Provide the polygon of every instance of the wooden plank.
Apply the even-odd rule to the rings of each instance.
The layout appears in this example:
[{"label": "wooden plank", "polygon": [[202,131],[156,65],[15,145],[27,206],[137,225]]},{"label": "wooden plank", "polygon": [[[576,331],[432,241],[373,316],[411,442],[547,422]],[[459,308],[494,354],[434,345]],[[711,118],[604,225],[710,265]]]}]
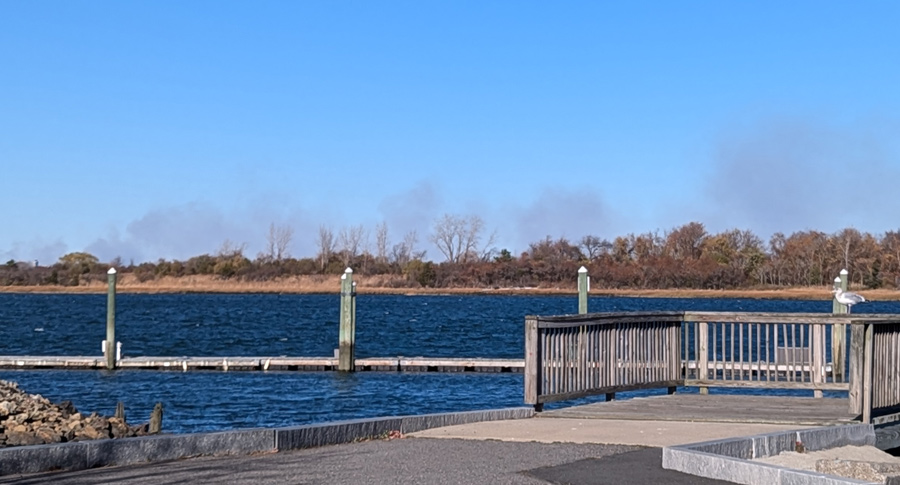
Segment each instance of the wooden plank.
[{"label": "wooden plank", "polygon": [[[746,312],[684,312],[684,321],[705,321],[723,323],[812,323],[849,323],[857,317],[849,315],[836,315],[817,313],[768,313]],[[866,318],[881,321],[900,320],[896,315],[868,316],[858,318],[861,319]]]},{"label": "wooden plank", "polygon": [[[334,370],[338,364],[338,359],[333,357],[249,357],[243,356],[221,357],[180,357],[158,356],[136,356],[119,359],[118,367],[126,369],[193,370],[220,369],[227,370]],[[519,372],[524,370],[525,364],[523,359],[452,358],[402,357],[376,357],[356,359],[354,365],[369,370],[428,370],[494,372]],[[32,368],[77,369],[100,368],[106,364],[102,357],[64,356],[0,356],[0,368]]]},{"label": "wooden plank", "polygon": [[684,381],[680,380],[672,380],[653,383],[611,386],[600,389],[593,389],[582,391],[556,394],[539,396],[538,399],[540,403],[544,403],[570,400],[603,394],[640,390],[673,387],[677,387],[683,385]]},{"label": "wooden plank", "polygon": [[[395,362],[401,369],[405,367],[512,367],[523,367],[524,363],[522,359],[496,359],[474,358],[438,358],[416,357],[401,357],[389,359],[364,359],[369,362],[374,361]],[[357,359],[356,363],[359,364],[362,359]]]},{"label": "wooden plank", "polygon": [[819,384],[811,382],[802,382],[798,381],[786,382],[768,382],[746,381],[699,380],[685,380],[684,386],[693,387],[709,387],[732,388],[774,389],[820,390],[837,391],[847,391],[847,384],[839,383],[825,383]]},{"label": "wooden plank", "polygon": [[0,368],[58,368],[91,369],[105,367],[106,363],[104,357],[80,356],[0,356]]},{"label": "wooden plank", "polygon": [[597,313],[581,315],[541,316],[527,316],[526,319],[533,318],[537,319],[540,328],[574,327],[581,325],[589,325],[595,323],[607,323],[611,324],[626,323],[638,323],[652,320],[663,321],[682,321],[684,313],[676,311],[668,312],[619,312]]}]

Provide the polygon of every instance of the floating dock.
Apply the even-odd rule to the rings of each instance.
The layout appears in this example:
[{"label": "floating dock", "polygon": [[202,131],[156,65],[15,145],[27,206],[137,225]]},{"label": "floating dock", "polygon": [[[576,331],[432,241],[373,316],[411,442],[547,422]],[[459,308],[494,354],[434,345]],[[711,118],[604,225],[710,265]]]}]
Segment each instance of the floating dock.
[{"label": "floating dock", "polygon": [[[138,357],[124,357],[117,361],[117,369],[131,369],[177,371],[333,371],[338,370],[338,357],[164,357],[142,356]],[[356,371],[438,372],[522,373],[524,369],[524,359],[456,358],[398,357],[355,358]],[[75,370],[106,369],[106,359],[101,356],[0,356],[0,369],[42,369]]]}]

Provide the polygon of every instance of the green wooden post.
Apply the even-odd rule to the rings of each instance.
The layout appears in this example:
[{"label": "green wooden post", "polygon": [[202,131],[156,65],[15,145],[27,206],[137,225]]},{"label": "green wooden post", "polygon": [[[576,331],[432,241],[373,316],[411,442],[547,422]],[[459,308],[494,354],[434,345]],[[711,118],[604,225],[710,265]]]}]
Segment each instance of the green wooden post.
[{"label": "green wooden post", "polygon": [[[832,367],[833,377],[836,382],[840,382],[843,380],[846,357],[845,341],[846,327],[844,324],[836,324],[832,326]],[[836,289],[840,288],[845,292],[848,288],[848,271],[844,269],[840,271],[840,276],[834,279],[833,288]],[[848,307],[838,302],[835,297],[833,300],[833,314],[844,314],[848,313]]]},{"label": "green wooden post", "polygon": [[582,266],[578,271],[578,314],[588,314],[588,305],[589,279],[587,267]]},{"label": "green wooden post", "polygon": [[117,276],[115,268],[108,269],[108,292],[107,315],[107,325],[105,353],[107,369],[115,369],[116,365],[115,323],[115,314],[116,278]]},{"label": "green wooden post", "polygon": [[354,362],[353,369],[355,371],[355,343],[356,321],[356,290],[357,282],[353,281],[351,285],[351,293],[350,297],[351,303],[351,329],[350,333],[351,341],[351,355],[353,356],[352,361]]},{"label": "green wooden post", "polygon": [[355,368],[354,350],[355,344],[355,331],[354,324],[355,317],[354,284],[352,280],[352,269],[348,267],[345,271],[341,278],[341,306],[338,359],[338,371],[354,372]]},{"label": "green wooden post", "polygon": [[[849,274],[846,269],[842,269],[839,277],[835,277],[833,287],[833,289],[842,289],[842,291],[848,291],[848,286]],[[847,306],[840,303],[834,297],[833,302],[833,314],[845,314],[849,312]]]}]

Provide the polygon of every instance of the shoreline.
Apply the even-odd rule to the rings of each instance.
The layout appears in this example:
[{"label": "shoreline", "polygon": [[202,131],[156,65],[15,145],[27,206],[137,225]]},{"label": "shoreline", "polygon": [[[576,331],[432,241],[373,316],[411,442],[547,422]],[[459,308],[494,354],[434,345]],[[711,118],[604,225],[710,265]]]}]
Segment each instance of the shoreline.
[{"label": "shoreline", "polygon": [[[257,282],[222,280],[201,276],[162,279],[139,283],[132,275],[124,274],[117,283],[117,293],[126,294],[335,294],[340,292],[340,275],[295,277],[275,281]],[[618,289],[596,288],[588,293],[593,297],[684,298],[726,298],[812,300],[831,300],[831,287],[789,287],[785,288],[757,288],[722,290],[694,289]],[[354,278],[357,282],[357,293],[363,295],[474,295],[543,296],[578,295],[574,280],[570,288],[556,287],[468,288],[414,288],[387,286],[390,282],[378,277],[363,277]],[[59,286],[0,286],[0,293],[9,294],[102,294],[109,291],[105,280],[75,287]],[[900,290],[888,289],[858,290],[870,301],[900,301]]]}]

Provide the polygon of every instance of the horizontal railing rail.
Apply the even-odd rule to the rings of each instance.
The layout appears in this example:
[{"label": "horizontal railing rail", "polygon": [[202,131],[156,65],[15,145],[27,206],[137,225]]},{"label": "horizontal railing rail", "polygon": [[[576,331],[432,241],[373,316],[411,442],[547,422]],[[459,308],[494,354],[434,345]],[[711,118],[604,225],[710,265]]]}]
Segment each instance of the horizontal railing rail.
[{"label": "horizontal railing rail", "polygon": [[542,317],[526,316],[525,402],[540,408],[543,403],[606,393],[609,398],[615,392],[653,388],[673,388],[680,385],[699,386],[703,392],[710,387],[750,387],[774,389],[810,389],[820,398],[824,390],[848,392],[850,412],[858,414],[864,422],[900,421],[900,315],[856,314],[705,312],[684,312],[630,312]]}]

